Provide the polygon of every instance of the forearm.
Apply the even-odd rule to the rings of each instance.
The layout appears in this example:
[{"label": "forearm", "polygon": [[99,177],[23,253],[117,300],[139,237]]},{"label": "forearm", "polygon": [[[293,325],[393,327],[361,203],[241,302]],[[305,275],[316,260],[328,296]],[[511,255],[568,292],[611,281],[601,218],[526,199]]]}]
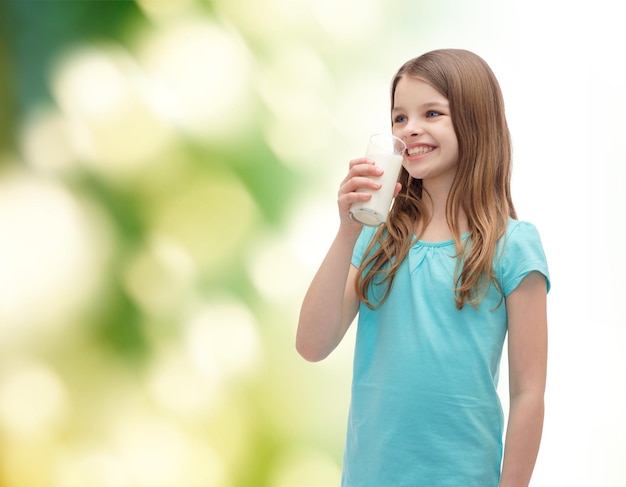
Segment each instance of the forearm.
[{"label": "forearm", "polygon": [[511,398],[509,418],[504,451],[504,456],[500,487],[527,487],[530,481],[538,453],[542,434],[544,414],[544,406],[543,393],[521,393],[516,397]]},{"label": "forearm", "polygon": [[316,361],[323,359],[334,349],[344,336],[346,330],[356,314],[355,302],[346,302],[346,294],[350,295],[350,290],[346,291],[353,249],[358,233],[353,232],[345,232],[339,231],[306,294],[301,308],[296,339],[296,347],[299,353],[307,360]]}]

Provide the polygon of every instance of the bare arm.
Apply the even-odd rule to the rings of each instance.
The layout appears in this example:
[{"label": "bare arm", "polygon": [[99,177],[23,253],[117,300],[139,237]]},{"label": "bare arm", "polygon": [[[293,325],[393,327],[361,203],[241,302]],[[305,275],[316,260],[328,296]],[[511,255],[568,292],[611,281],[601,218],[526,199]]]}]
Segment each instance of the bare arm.
[{"label": "bare arm", "polygon": [[299,353],[306,359],[310,361],[318,361],[323,359],[333,351],[342,339],[357,313],[359,304],[354,287],[354,281],[357,270],[350,263],[353,247],[356,239],[340,232],[335,239],[327,255],[315,276],[305,296],[301,309],[296,339],[296,347]]},{"label": "bare arm", "polygon": [[370,178],[379,175],[373,163],[362,158],[351,161],[349,173],[343,181],[338,193],[338,203],[340,219],[340,228],[324,260],[312,281],[303,301],[300,314],[296,338],[296,349],[308,361],[320,361],[329,355],[340,342],[357,313],[359,303],[354,286],[357,270],[351,263],[354,245],[360,233],[362,225],[349,219],[349,208],[355,202],[368,200],[371,196],[367,193],[355,191],[361,188],[379,189],[379,184]]},{"label": "bare arm", "polygon": [[509,332],[509,378],[510,410],[508,422],[500,487],[528,487],[537,457],[542,434],[544,413],[544,398],[547,364],[547,332],[546,287],[545,277],[537,272],[531,272],[506,299]]}]

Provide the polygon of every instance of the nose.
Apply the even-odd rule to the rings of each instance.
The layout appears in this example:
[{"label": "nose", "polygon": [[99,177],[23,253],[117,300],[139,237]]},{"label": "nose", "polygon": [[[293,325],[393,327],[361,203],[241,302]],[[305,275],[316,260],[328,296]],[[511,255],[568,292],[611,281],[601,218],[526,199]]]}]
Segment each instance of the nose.
[{"label": "nose", "polygon": [[418,137],[424,133],[424,131],[421,125],[418,121],[414,120],[415,121],[408,121],[402,129],[401,138],[406,141],[412,138]]}]

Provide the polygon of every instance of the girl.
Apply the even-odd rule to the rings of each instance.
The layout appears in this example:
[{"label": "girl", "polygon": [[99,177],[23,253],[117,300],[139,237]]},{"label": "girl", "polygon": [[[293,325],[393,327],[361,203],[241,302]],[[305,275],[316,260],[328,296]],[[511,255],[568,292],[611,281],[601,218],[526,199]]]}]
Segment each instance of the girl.
[{"label": "girl", "polygon": [[[295,343],[301,356],[310,361],[323,360],[340,342],[353,320],[359,313],[351,399],[342,481],[344,487],[515,487],[529,485],[539,447],[542,430],[547,349],[546,295],[549,288],[549,274],[539,235],[532,224],[517,221],[510,193],[511,147],[500,87],[489,66],[479,57],[465,50],[435,50],[405,63],[394,77],[391,92],[392,133],[406,142],[403,167],[388,221],[377,229],[362,226],[348,217],[351,204],[371,198],[362,188],[377,189],[378,168],[364,158],[354,159],[338,192],[339,230],[303,301]],[[503,415],[496,388],[503,344],[508,331],[510,411],[503,453]]]}]

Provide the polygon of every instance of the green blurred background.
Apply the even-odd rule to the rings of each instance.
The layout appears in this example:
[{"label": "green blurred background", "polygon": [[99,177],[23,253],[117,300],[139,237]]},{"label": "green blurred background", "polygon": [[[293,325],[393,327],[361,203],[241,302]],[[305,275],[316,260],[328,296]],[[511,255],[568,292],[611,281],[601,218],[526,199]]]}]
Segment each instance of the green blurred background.
[{"label": "green blurred background", "polygon": [[[541,113],[559,108],[564,119],[581,112],[568,95],[595,96],[589,80],[618,87],[625,74],[584,77],[577,64],[588,44],[579,32],[620,20],[609,14],[572,14],[571,4],[512,6],[497,1],[323,0],[160,0],[108,1],[0,0],[0,487],[322,487],[338,485],[348,404],[353,330],[339,349],[323,363],[310,365],[297,356],[293,344],[299,306],[306,287],[336,229],[335,192],[351,158],[361,155],[370,132],[388,130],[388,85],[393,72],[408,58],[437,47],[466,47],[486,57],[503,84],[520,167],[514,180],[522,216],[540,226],[552,268],[551,322],[581,325],[554,331],[555,386],[535,485],[621,485],[622,467],[592,445],[562,453],[570,419],[594,413],[595,401],[579,402],[577,412],[558,414],[570,405],[581,384],[571,378],[579,359],[565,343],[591,343],[581,311],[568,309],[569,255],[560,252],[562,234],[572,226],[576,205],[589,215],[598,215],[577,199],[576,177],[547,162],[562,159],[581,170],[588,146],[565,140],[576,132],[562,122],[555,130]],[[598,140],[620,131],[598,131],[589,147],[603,146],[608,161],[594,177],[619,200],[598,203],[623,217],[624,164],[614,169],[624,156]],[[606,305],[601,333],[616,349],[594,348],[604,371],[624,365],[617,344],[624,342],[624,321]],[[584,428],[584,438],[601,438],[610,452],[623,451],[624,423],[612,421],[625,393],[616,392],[603,425]],[[546,211],[546,201],[554,196],[555,191],[573,206]],[[620,379],[608,374],[605,384],[593,383],[595,398]],[[551,30],[566,12],[568,19],[557,39]],[[608,297],[622,295],[623,282],[614,282]],[[623,226],[607,226],[616,238],[624,238]],[[600,466],[605,478],[585,481]],[[607,34],[596,42],[619,45]]]},{"label": "green blurred background", "polygon": [[336,118],[361,114],[367,110],[344,77],[356,75],[354,66],[386,63],[386,53],[360,49],[362,40],[372,42],[381,4],[353,2],[338,9],[330,2],[142,1],[6,1],[2,2],[1,101],[2,110],[0,194],[3,263],[0,302],[0,480],[2,487],[171,487],[337,485],[348,394],[349,362],[340,356],[315,369],[294,353],[294,330],[305,281],[327,243],[323,236],[333,229],[333,198],[319,206],[314,200],[325,185],[336,184],[320,167],[327,167],[329,147],[344,168],[350,137],[364,136]]}]

